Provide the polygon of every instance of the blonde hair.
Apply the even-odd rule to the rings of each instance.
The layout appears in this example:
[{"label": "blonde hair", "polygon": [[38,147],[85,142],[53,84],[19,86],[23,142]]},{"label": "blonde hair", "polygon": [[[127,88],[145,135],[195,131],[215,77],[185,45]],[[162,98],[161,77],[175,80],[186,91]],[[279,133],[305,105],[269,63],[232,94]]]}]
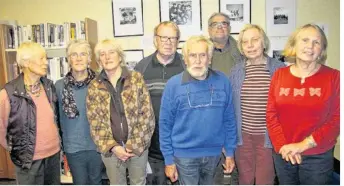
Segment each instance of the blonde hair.
[{"label": "blonde hair", "polygon": [[289,37],[284,49],[283,53],[282,53],[285,57],[287,61],[291,63],[295,63],[296,61],[296,55],[295,46],[298,39],[299,33],[307,29],[312,28],[316,30],[321,36],[321,53],[319,57],[318,58],[317,62],[322,63],[323,63],[326,61],[327,57],[327,48],[328,44],[326,36],[322,29],[317,25],[313,24],[307,24],[300,27],[295,31],[294,31],[290,37]]},{"label": "blonde hair", "polygon": [[209,57],[211,60],[212,56],[214,47],[214,45],[209,39],[202,35],[198,35],[200,36],[192,36],[184,43],[182,51],[184,58],[184,59],[188,61],[188,57],[190,48],[193,44],[203,42],[207,44],[207,48]]},{"label": "blonde hair", "polygon": [[114,49],[121,59],[121,66],[125,66],[125,55],[123,50],[121,46],[117,41],[118,40],[112,39],[105,39],[103,40],[98,42],[94,49],[96,60],[98,64],[99,67],[101,67],[100,60],[100,51],[106,47],[104,46],[110,46]]},{"label": "blonde hair", "polygon": [[78,40],[74,40],[70,41],[68,45],[66,50],[67,54],[68,61],[70,61],[70,56],[77,47],[78,49],[78,47],[86,49],[88,56],[88,62],[91,62],[92,55],[92,51],[89,43],[85,40],[81,39],[76,39]]},{"label": "blonde hair", "polygon": [[263,51],[266,55],[269,50],[270,46],[270,42],[269,39],[264,31],[259,25],[251,24],[246,24],[242,30],[240,32],[238,38],[237,45],[239,50],[242,55],[244,55],[242,44],[243,38],[244,33],[248,30],[253,29],[257,29],[261,36],[263,40],[263,46],[264,50]]},{"label": "blonde hair", "polygon": [[32,58],[37,56],[34,56],[38,54],[42,54],[46,55],[46,51],[45,50],[40,44],[32,42],[23,42],[19,47],[17,50],[16,59],[18,66],[22,68],[24,63],[25,62],[31,59],[34,59]]},{"label": "blonde hair", "polygon": [[[158,34],[159,29],[162,27],[170,27],[174,29],[177,35],[177,41],[178,39],[177,43],[177,45],[180,38],[180,34],[181,36],[180,30],[178,26],[175,22],[171,21],[164,21],[160,23],[154,28],[154,36],[157,36]],[[154,43],[155,47],[157,47],[156,38],[154,38]]]}]

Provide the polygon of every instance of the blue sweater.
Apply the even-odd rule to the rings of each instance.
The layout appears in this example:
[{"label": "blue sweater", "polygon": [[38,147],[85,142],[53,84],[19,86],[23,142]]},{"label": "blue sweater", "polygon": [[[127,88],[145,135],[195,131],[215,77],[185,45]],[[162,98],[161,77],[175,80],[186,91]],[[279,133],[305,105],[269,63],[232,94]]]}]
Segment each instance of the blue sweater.
[{"label": "blue sweater", "polygon": [[87,86],[80,88],[73,87],[74,97],[80,116],[74,119],[69,119],[64,112],[62,108],[62,91],[64,87],[63,79],[57,81],[55,85],[58,99],[59,107],[59,115],[62,133],[63,146],[66,153],[73,153],[81,151],[90,150],[96,150],[96,146],[93,141],[90,134],[90,125],[87,119],[86,112],[86,102]]},{"label": "blue sweater", "polygon": [[188,72],[185,71],[173,77],[167,83],[162,98],[159,121],[160,125],[159,131],[160,137],[160,148],[165,159],[165,165],[173,164],[173,157],[195,158],[200,157],[220,155],[223,147],[225,148],[226,156],[233,157],[234,151],[236,147],[236,125],[233,105],[232,100],[232,93],[230,83],[227,77],[222,72],[216,71],[210,71],[207,79],[200,81],[192,78]]}]

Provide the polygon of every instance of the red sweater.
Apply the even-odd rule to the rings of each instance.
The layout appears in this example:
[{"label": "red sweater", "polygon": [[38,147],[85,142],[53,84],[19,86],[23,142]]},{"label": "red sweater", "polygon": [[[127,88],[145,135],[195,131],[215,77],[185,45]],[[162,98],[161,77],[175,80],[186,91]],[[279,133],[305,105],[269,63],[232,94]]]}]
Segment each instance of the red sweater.
[{"label": "red sweater", "polygon": [[319,154],[327,151],[333,147],[336,143],[336,138],[338,137],[340,129],[340,71],[322,65],[320,69],[313,75],[306,78],[304,84],[301,84],[301,78],[293,76],[290,72],[290,66],[277,70],[274,74],[271,82],[267,107],[267,127],[269,135],[275,150],[278,153],[281,147],[287,144],[300,142],[310,135],[312,135],[317,145],[317,147],[308,150],[302,153],[304,155],[310,155]]}]

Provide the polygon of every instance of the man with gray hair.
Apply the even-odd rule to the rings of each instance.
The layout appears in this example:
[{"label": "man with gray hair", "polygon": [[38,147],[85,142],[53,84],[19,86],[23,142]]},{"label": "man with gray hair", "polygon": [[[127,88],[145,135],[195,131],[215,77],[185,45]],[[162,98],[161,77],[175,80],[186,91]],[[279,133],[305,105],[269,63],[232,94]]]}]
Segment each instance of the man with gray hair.
[{"label": "man with gray hair", "polygon": [[230,25],[230,19],[228,15],[220,12],[212,14],[208,20],[208,30],[211,41],[214,43],[214,48],[211,68],[214,70],[219,70],[223,72],[228,76],[232,67],[233,67],[236,62],[243,58],[239,51],[237,47],[237,43],[235,39],[230,35],[231,26]]},{"label": "man with gray hair", "polygon": [[157,50],[149,56],[143,59],[136,65],[135,70],[139,71],[144,77],[144,79],[149,90],[155,115],[156,126],[151,141],[148,157],[148,161],[152,169],[152,174],[148,174],[147,179],[147,184],[152,185],[166,185],[168,180],[164,173],[164,159],[160,150],[159,137],[159,115],[162,93],[168,79],[184,70],[184,62],[181,55],[176,51],[180,36],[180,31],[177,25],[171,21],[164,21],[157,25],[154,30],[154,44]]},{"label": "man with gray hair", "polygon": [[[211,67],[213,70],[217,70],[221,71],[227,75],[228,77],[232,67],[243,58],[239,51],[236,40],[230,35],[231,28],[230,23],[230,18],[226,13],[217,12],[212,14],[208,20],[208,30],[211,41],[214,43],[214,47]],[[215,185],[229,184],[224,182],[224,177],[222,165],[224,161],[224,157],[222,155],[220,162],[217,167],[215,178]],[[238,184],[238,178],[237,169],[235,168],[232,173],[231,178],[231,184]]]}]

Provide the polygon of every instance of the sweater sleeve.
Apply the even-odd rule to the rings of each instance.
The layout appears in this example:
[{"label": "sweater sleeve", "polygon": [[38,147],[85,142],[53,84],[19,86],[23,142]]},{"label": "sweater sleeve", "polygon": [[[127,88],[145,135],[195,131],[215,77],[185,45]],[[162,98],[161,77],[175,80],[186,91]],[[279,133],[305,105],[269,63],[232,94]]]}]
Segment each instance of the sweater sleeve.
[{"label": "sweater sleeve", "polygon": [[270,86],[268,97],[267,108],[266,115],[267,129],[272,143],[275,151],[276,152],[278,153],[281,147],[286,144],[286,139],[284,135],[283,130],[278,118],[278,112],[276,106],[276,88],[279,88],[275,85],[278,83],[279,79],[280,70],[279,70],[274,73],[274,74],[271,81]]},{"label": "sweater sleeve", "polygon": [[331,103],[329,113],[327,117],[327,121],[320,127],[315,130],[312,134],[313,137],[317,145],[320,146],[324,143],[326,143],[331,142],[336,140],[339,134],[340,130],[340,73],[341,72],[337,71],[336,72],[333,79],[333,94]]},{"label": "sweater sleeve", "polygon": [[8,122],[10,111],[10,104],[9,99],[7,93],[5,89],[2,89],[0,92],[0,143],[4,148],[8,150],[7,140],[6,139]]},{"label": "sweater sleeve", "polygon": [[172,141],[171,136],[172,130],[174,123],[175,118],[174,112],[175,114],[173,99],[170,92],[172,88],[168,83],[167,83],[162,95],[160,111],[159,120],[159,135],[160,149],[164,157],[165,161],[165,165],[169,165],[174,164],[173,159],[173,155],[174,153],[172,145]]},{"label": "sweater sleeve", "polygon": [[224,148],[225,146],[225,151],[226,157],[232,157],[234,156],[234,152],[236,148],[237,140],[237,128],[235,115],[234,104],[233,106],[232,90],[229,82],[227,88],[228,98],[227,107],[224,113],[224,123],[226,135],[225,139],[225,143]]}]

